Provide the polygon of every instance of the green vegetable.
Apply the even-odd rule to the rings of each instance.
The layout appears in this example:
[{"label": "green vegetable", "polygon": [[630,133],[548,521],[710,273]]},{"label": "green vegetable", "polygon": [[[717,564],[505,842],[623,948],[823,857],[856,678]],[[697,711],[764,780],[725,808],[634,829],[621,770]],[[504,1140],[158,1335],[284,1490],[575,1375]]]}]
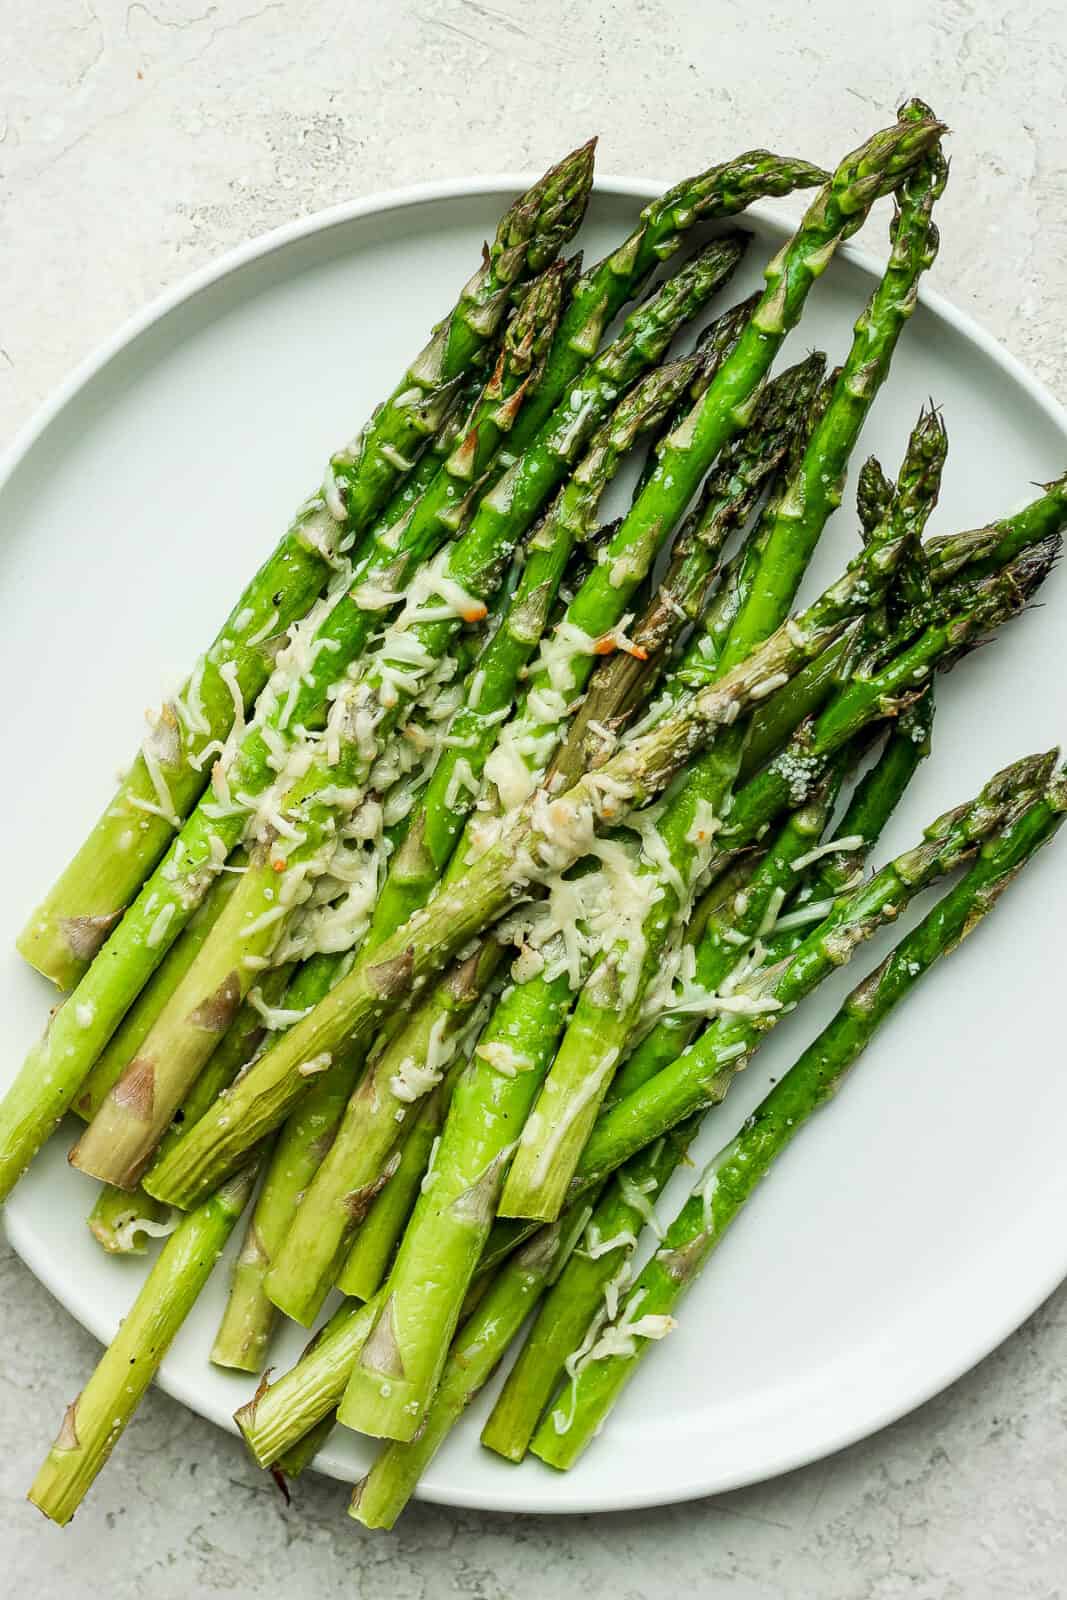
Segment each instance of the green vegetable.
[{"label": "green vegetable", "polygon": [[166,1242],[130,1310],[81,1393],[68,1407],[59,1432],[29,1491],[29,1499],[51,1520],[64,1525],[71,1519],[119,1439],[216,1262],[250,1195],[255,1177],[254,1163],[233,1177],[186,1218]]}]

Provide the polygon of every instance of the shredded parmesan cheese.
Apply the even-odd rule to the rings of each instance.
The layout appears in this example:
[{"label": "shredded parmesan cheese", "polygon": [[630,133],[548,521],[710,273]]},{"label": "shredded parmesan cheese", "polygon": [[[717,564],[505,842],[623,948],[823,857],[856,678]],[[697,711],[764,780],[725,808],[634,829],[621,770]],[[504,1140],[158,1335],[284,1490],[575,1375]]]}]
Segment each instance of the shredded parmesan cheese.
[{"label": "shredded parmesan cheese", "polygon": [[241,939],[248,939],[269,927],[283,918],[287,912],[287,906],[280,904],[276,904],[244,926],[241,932]]},{"label": "shredded parmesan cheese", "polygon": [[828,854],[839,852],[847,852],[863,848],[865,841],[862,835],[850,835],[824,842],[793,862],[793,871],[799,872]]},{"label": "shredded parmesan cheese", "polygon": [[761,701],[789,682],[789,675],[784,672],[779,672],[769,676],[765,679],[750,688],[749,695],[752,700]]},{"label": "shredded parmesan cheese", "polygon": [[156,948],[162,941],[176,910],[175,904],[172,902],[165,905],[159,912],[152,923],[146,935],[145,942],[149,948]]},{"label": "shredded parmesan cheese", "polygon": [[166,1221],[158,1221],[143,1216],[131,1207],[130,1211],[122,1213],[111,1231],[115,1253],[138,1253],[136,1241],[138,1233],[153,1238],[167,1237],[175,1231],[181,1218],[181,1214],[172,1209]]},{"label": "shredded parmesan cheese", "polygon": [[294,1025],[307,1015],[312,1007],[298,1008],[287,1008],[270,1005],[264,998],[259,987],[253,987],[249,992],[247,998],[249,1003],[262,1019],[269,1031],[280,1031]]},{"label": "shredded parmesan cheese", "polygon": [[507,1078],[513,1078],[519,1073],[531,1070],[534,1064],[529,1056],[517,1051],[504,1040],[494,1040],[477,1045],[474,1053]]},{"label": "shredded parmesan cheese", "polygon": [[441,1081],[441,1073],[427,1064],[417,1062],[414,1057],[408,1056],[402,1061],[398,1070],[389,1080],[389,1088],[394,1098],[406,1104],[411,1104],[420,1099]]},{"label": "shredded parmesan cheese", "polygon": [[624,1230],[604,1240],[600,1237],[595,1225],[590,1224],[582,1252],[590,1259],[595,1261],[617,1249],[632,1251],[636,1249],[637,1237],[632,1231]]},{"label": "shredded parmesan cheese", "polygon": [[484,601],[471,593],[449,573],[453,550],[448,545],[433,560],[424,564],[416,574],[408,589],[405,606],[395,626],[398,632],[418,622],[442,620],[453,616],[469,623],[481,622],[487,617],[487,607]]},{"label": "shredded parmesan cheese", "polygon": [[770,894],[762,917],[756,933],[757,939],[766,938],[777,926],[778,916],[786,897],[785,887],[776,886]]},{"label": "shredded parmesan cheese", "polygon": [[832,898],[816,902],[811,902],[778,919],[775,925],[776,931],[781,932],[802,927],[822,921],[834,907],[835,902]]},{"label": "shredded parmesan cheese", "polygon": [[136,808],[158,815],[175,828],[179,828],[181,820],[177,813],[168,785],[164,776],[150,736],[142,745],[142,754],[148,774],[157,798],[155,803],[134,795],[128,796],[129,803]]},{"label": "shredded parmesan cheese", "polygon": [[480,791],[480,782],[474,774],[468,761],[463,758],[458,758],[455,763],[445,791],[444,799],[446,808],[454,810],[460,792],[463,791],[476,797]]},{"label": "shredded parmesan cheese", "polygon": [[649,1196],[655,1194],[657,1187],[656,1179],[651,1177],[640,1183],[628,1176],[624,1167],[618,1175],[618,1182],[621,1194],[628,1205],[637,1212],[659,1241],[663,1239],[663,1229],[657,1219]]},{"label": "shredded parmesan cheese", "polygon": [[279,621],[278,609],[274,609],[256,632],[248,636],[244,642],[246,648],[253,648],[262,643],[276,631]]},{"label": "shredded parmesan cheese", "polygon": [[580,1347],[565,1362],[565,1370],[571,1381],[571,1403],[569,1409],[556,1408],[552,1413],[553,1427],[559,1435],[565,1434],[573,1424],[577,1393],[577,1381],[582,1371],[594,1362],[613,1358],[630,1359],[637,1353],[637,1339],[659,1340],[667,1336],[678,1325],[673,1317],[663,1314],[636,1315],[647,1296],[647,1290],[637,1290],[629,1299],[620,1317],[613,1317],[605,1328],[603,1312],[595,1319]]}]

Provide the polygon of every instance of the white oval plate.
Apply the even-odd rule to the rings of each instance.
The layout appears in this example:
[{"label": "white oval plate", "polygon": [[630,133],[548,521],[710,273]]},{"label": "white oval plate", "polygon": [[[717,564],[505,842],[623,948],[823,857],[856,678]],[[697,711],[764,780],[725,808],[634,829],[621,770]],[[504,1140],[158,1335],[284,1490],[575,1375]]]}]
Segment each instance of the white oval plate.
[{"label": "white oval plate", "polygon": [[[15,444],[2,486],[0,667],[8,758],[5,891],[0,908],[6,1080],[40,1027],[54,993],[14,957],[13,939],[26,913],[83,836],[136,742],[140,713],[167,674],[180,675],[322,469],[327,453],[359,425],[468,272],[519,178],[425,186],[326,212],[237,250],[150,308],[73,377]],[[1067,899],[1067,844],[1061,843],[1014,888],[992,922],[928,983],[880,1038],[835,1106],[807,1129],[750,1206],[683,1308],[679,1330],[647,1362],[581,1467],[564,1478],[532,1461],[519,1471],[478,1448],[477,1434],[491,1397],[485,1395],[428,1471],[420,1493],[440,1503],[518,1511],[588,1511],[663,1503],[736,1487],[805,1463],[883,1426],[951,1382],[1014,1329],[1067,1272],[1067,1166],[1061,1154],[1067,1095],[1055,1006],[1061,993],[1061,908]],[[944,407],[952,445],[936,531],[971,525],[1013,508],[1067,464],[1067,415],[1007,354],[937,296],[925,290],[855,459],[874,449],[894,471],[919,404],[930,394]],[[970,794],[995,766],[1067,733],[1060,639],[1067,600],[1062,572],[1049,583],[1049,601],[943,684],[933,760],[922,770],[879,855],[901,847],[942,807]],[[105,1257],[84,1227],[94,1185],[66,1165],[67,1129],[61,1130],[6,1208],[6,1229],[19,1254],[77,1319],[106,1341],[138,1288],[144,1264]],[[227,1282],[219,1271],[161,1367],[166,1390],[225,1428],[251,1382],[213,1369],[206,1358]],[[723,1142],[881,950],[880,944],[779,1030],[704,1132],[701,1156]],[[870,259],[849,247],[817,286],[787,358],[815,344],[840,361],[873,276]],[[655,187],[642,181],[602,180],[580,239],[591,261],[622,236]],[[759,207],[745,222],[757,235],[730,297],[748,291],[787,228]],[[852,508],[839,513],[817,557],[809,589],[837,571],[855,547]],[[371,1458],[363,1441],[340,1430],[319,1460],[324,1471],[352,1480]],[[272,1358],[284,1370],[306,1337],[290,1325]],[[884,256],[885,206],[866,233]],[[58,1418],[31,1418],[43,1446]]]}]

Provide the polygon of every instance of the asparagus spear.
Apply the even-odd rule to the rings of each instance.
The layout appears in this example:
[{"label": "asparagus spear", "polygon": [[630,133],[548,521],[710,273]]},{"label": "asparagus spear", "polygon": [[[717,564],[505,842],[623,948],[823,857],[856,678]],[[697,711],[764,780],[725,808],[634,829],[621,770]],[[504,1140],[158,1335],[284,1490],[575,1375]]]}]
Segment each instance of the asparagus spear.
[{"label": "asparagus spear", "polygon": [[365,1478],[354,1487],[349,1515],[368,1527],[391,1527],[410,1497],[421,1475],[458,1419],[492,1375],[498,1363],[547,1284],[561,1268],[588,1217],[588,1208],[578,1204],[556,1223],[545,1228],[498,1273],[469,1319],[464,1323],[448,1355],[440,1383],[418,1436],[409,1442],[392,1442],[384,1449]]},{"label": "asparagus spear", "polygon": [[[481,503],[470,527],[446,555],[444,572],[431,568],[430,600],[440,583],[462,599],[470,590],[472,608],[484,607],[516,542],[549,492],[559,481],[627,379],[639,373],[663,351],[681,321],[694,312],[733,269],[740,257],[740,242],[733,238],[713,242],[653,299],[632,314],[619,338],[599,356],[535,441]],[[233,906],[226,930],[217,930],[211,951],[202,953],[198,977],[204,992],[196,994],[193,980],[171,1007],[161,1044],[174,1062],[169,1098],[172,1102],[177,1084],[194,1069],[203,1038],[184,1028],[184,1019],[226,983],[235,994],[247,973],[248,925],[265,946],[274,935],[266,906],[251,909],[253,896],[265,899],[278,893],[278,879],[269,864],[257,863],[241,884],[241,904]],[[401,681],[415,683],[444,651],[458,624],[456,615],[444,616],[431,604],[428,619],[389,640],[395,660],[384,644],[378,653],[377,674],[349,683],[331,707],[331,728],[361,733],[367,710],[376,718],[373,745],[376,752],[409,696],[391,693],[386,707],[375,692],[366,706],[357,702],[384,676],[382,692]],[[316,795],[324,787],[333,794],[360,787],[360,774],[339,774],[327,758],[301,779],[290,799],[299,806],[298,831],[308,834],[302,847],[307,861],[314,859],[318,836],[331,825],[331,809],[317,806]],[[189,875],[196,863],[209,859],[211,834],[194,849],[183,834],[180,869],[170,875],[167,862],[141,896],[158,925],[160,898],[171,911],[166,932],[173,930],[190,895]],[[101,1126],[98,1138],[83,1146],[78,1158],[101,1168],[100,1175],[126,1181],[120,1171],[124,1160],[131,1167],[150,1136],[130,1133],[131,1150],[107,1154],[113,1136]],[[117,1002],[114,962],[103,981],[104,995],[86,995],[94,1007],[94,1026],[76,1040],[74,1055],[63,1057],[64,1076],[73,1074]],[[145,963],[146,951],[136,942],[124,951],[122,971],[126,976]],[[316,691],[324,698],[340,667],[337,653],[321,653],[331,663]],[[227,941],[240,934],[246,946],[236,967],[228,958]],[[367,741],[349,738],[346,748],[359,767]],[[281,892],[288,896],[301,881],[302,873],[286,871]],[[180,1060],[169,1032],[179,1027],[188,1056]],[[240,804],[231,827],[243,827],[247,819]],[[153,1088],[160,1116],[165,1102],[158,1082]],[[242,772],[236,795],[248,793],[247,773]],[[306,722],[306,712],[299,697],[294,715]],[[351,614],[366,617],[349,597],[346,603]],[[129,1121],[119,1110],[117,1123]]]},{"label": "asparagus spear", "polygon": [[[244,1006],[217,1048],[159,1144],[161,1153],[173,1148],[256,1053],[266,1032],[260,1013],[250,1004]],[[140,1186],[131,1191],[104,1183],[87,1220],[91,1233],[109,1253],[144,1254],[146,1237],[163,1235],[173,1230],[174,1219],[169,1208],[152,1199]],[[268,1007],[280,1001],[290,973],[285,967],[265,974],[259,989]]]},{"label": "asparagus spear", "polygon": [[[210,1357],[216,1365],[255,1372],[262,1367],[277,1318],[277,1309],[266,1293],[265,1280],[298,1208],[336,1134],[349,1099],[363,1067],[363,1054],[359,1050],[341,1055],[318,1079],[287,1121],[275,1141],[242,1246],[240,1276],[236,1275]],[[285,1008],[300,1012],[318,1003],[345,969],[345,958],[319,958],[313,958],[297,973],[285,996]],[[409,1144],[417,1145],[422,1126],[415,1126],[405,1143],[400,1166],[371,1206],[370,1218],[387,1198],[395,1205],[394,1189],[410,1181],[410,1164],[404,1169]],[[446,1085],[441,1085],[429,1099],[440,1105]],[[157,1164],[165,1158],[169,1147],[164,1139],[156,1158]]]},{"label": "asparagus spear", "polygon": [[65,988],[78,981],[205,786],[204,754],[227,737],[235,718],[235,700],[246,711],[266,682],[273,659],[271,642],[303,615],[330,574],[332,561],[370,520],[414,464],[409,457],[439,427],[461,381],[496,332],[512,285],[545,268],[580,224],[592,182],[593,144],[574,152],[516,201],[502,220],[488,257],[384,407],[380,408],[360,439],[333,458],[324,488],[303,505],[279,546],[252,580],[176,700],[164,708],[116,796],[42,904],[32,913],[18,944],[28,961]]},{"label": "asparagus spear", "polygon": [[[891,660],[854,667],[850,648],[833,645],[752,717],[741,776],[748,780],[735,798],[728,823],[719,837],[725,862],[749,841],[760,837],[782,811],[799,804],[819,777],[842,729],[834,720],[840,710],[846,709],[853,732],[886,714],[898,720],[892,744],[899,783],[906,783],[917,755],[925,754],[932,711],[930,670],[951,664],[974,641],[1020,612],[1055,563],[1059,537],[1047,533],[1043,545],[1022,545],[1022,552],[1002,572],[972,583],[949,581],[940,593],[953,596],[953,608],[935,628],[919,629],[920,637]],[[768,950],[782,954],[796,945],[791,932],[770,940]],[[797,730],[787,748],[766,767],[765,763],[790,728]],[[834,715],[823,720],[814,714],[835,690]],[[837,877],[820,891],[820,899],[836,893],[845,879]],[[863,832],[864,820],[859,815],[850,831]],[[876,811],[881,799],[877,792],[870,797]]]},{"label": "asparagus spear", "polygon": [[656,673],[683,629],[702,615],[721,552],[728,535],[746,520],[767,480],[784,459],[824,371],[824,357],[815,353],[767,385],[747,430],[724,451],[675,541],[669,564],[653,598],[630,635],[638,649],[635,655],[620,652],[603,663],[592,676],[586,697],[570,725],[566,739],[549,766],[545,781],[549,788],[570,786],[585,770],[605,759],[638,699],[648,698]]},{"label": "asparagus spear", "polygon": [[[760,618],[768,608],[776,619],[782,604],[788,605],[795,588],[794,573],[805,566],[829,513],[840,504],[845,466],[861,427],[886,374],[900,333],[916,302],[919,278],[936,257],[939,236],[930,215],[948,176],[939,143],[933,142],[899,187],[897,208],[891,227],[892,250],[884,276],[857,324],[854,342],[831,402],[812,440],[801,473],[779,510],[769,535],[756,589],[744,605],[739,621],[747,636],[766,630]],[[899,112],[902,127],[928,128],[932,114],[921,101],[911,100]]]},{"label": "asparagus spear", "polygon": [[[350,1251],[338,1287],[354,1299],[372,1302],[363,1309],[373,1313],[379,1302],[375,1295],[384,1277],[388,1259],[401,1233],[429,1160],[462,1063],[456,1063],[442,1084],[423,1101],[420,1113],[404,1147],[396,1172],[374,1201]],[[336,1406],[330,1396],[336,1383],[339,1396],[357,1351],[369,1331],[369,1321],[359,1323],[355,1352],[347,1348],[321,1352],[325,1367],[319,1369],[331,1386],[324,1394],[314,1374],[306,1369],[293,1381],[308,1387],[301,1390],[307,1404],[316,1404],[321,1414],[299,1438],[294,1433],[306,1424],[283,1392],[272,1418],[276,1423],[283,1419],[291,1440],[271,1464],[272,1473],[291,1480],[308,1466],[332,1432],[336,1421]],[[342,1306],[322,1332],[326,1335],[339,1324],[344,1325],[346,1307]],[[342,1279],[350,1273],[359,1278],[359,1287],[347,1288]],[[317,1348],[318,1334],[308,1348],[307,1360]],[[397,1201],[394,1196],[406,1187],[410,1190]],[[241,1425],[243,1411],[235,1415]]]},{"label": "asparagus spear", "polygon": [[253,1398],[234,1413],[234,1419],[259,1466],[267,1467],[331,1413],[341,1396],[351,1367],[369,1332],[380,1297],[375,1297],[362,1306],[346,1300],[311,1340],[301,1358],[290,1371],[272,1385],[263,1380]]},{"label": "asparagus spear", "polygon": [[1052,533],[1060,530],[1067,519],[1067,474],[1043,486],[1044,492],[1015,514],[978,529],[931,539],[925,549],[935,587],[967,569],[975,576],[986,575],[1001,568]]},{"label": "asparagus spear", "polygon": [[[267,1033],[260,1014],[251,1004],[245,1005],[218,1046],[160,1143],[160,1154],[168,1152],[195,1123],[254,1056]],[[91,1232],[108,1252],[143,1254],[145,1236],[172,1232],[170,1209],[156,1201],[140,1186],[131,1191],[104,1183],[87,1220]],[[286,967],[267,973],[259,987],[265,1004],[272,1007],[281,999],[290,974]],[[139,1227],[141,1218],[154,1226]]]},{"label": "asparagus spear", "polygon": [[29,1492],[29,1499],[50,1519],[63,1525],[70,1520],[121,1435],[211,1271],[251,1193],[255,1172],[254,1164],[243,1169],[186,1218],[167,1241],[149,1273],[131,1309],[82,1392],[67,1409],[59,1433]]},{"label": "asparagus spear", "polygon": [[[702,329],[694,343],[694,351],[703,357],[706,370],[713,375],[725,357],[734,347],[761,299],[758,289],[744,299],[727,308]],[[653,473],[664,442],[682,422],[706,387],[706,381],[682,396],[653,433],[645,452],[644,460],[635,480],[630,499],[631,505],[645,487]]]},{"label": "asparagus spear", "polygon": [[310,1465],[333,1432],[335,1421],[334,1413],[328,1413],[321,1421],[311,1428],[289,1449],[284,1452],[271,1464],[270,1471],[276,1482],[283,1486],[283,1492],[287,1493],[288,1485]]},{"label": "asparagus spear", "polygon": [[[1016,514],[979,528],[929,539],[922,548],[936,598],[941,593],[951,596],[953,610],[965,610],[977,580],[996,576],[1010,567],[1020,575],[1027,571],[1027,559],[1037,552],[1053,550],[1055,538],[1067,523],[1067,476],[1044,487],[1045,491]],[[848,682],[856,664],[842,643],[834,643],[824,656],[799,673],[785,690],[772,696],[752,717],[741,776],[751,778],[781,746],[804,719],[820,709],[832,693]],[[946,613],[937,610],[940,621]]]},{"label": "asparagus spear", "polygon": [[658,694],[637,726],[637,731],[643,731],[677,709],[694,689],[717,681],[722,672],[727,641],[742,609],[755,585],[767,537],[778,507],[786,496],[813,433],[835,390],[841,368],[830,372],[820,386],[806,416],[801,417],[785,457],[775,473],[759,515],[745,540],[724,568],[719,584],[675,666],[670,669]]},{"label": "asparagus spear", "polygon": [[342,1040],[361,1041],[391,1008],[415,991],[476,933],[494,921],[529,881],[542,873],[560,873],[587,853],[597,823],[618,824],[633,805],[645,803],[670,782],[696,751],[765,691],[766,680],[794,672],[848,627],[850,618],[867,606],[890,575],[896,555],[891,547],[863,553],[842,578],[716,685],[698,693],[677,715],[626,746],[602,768],[553,801],[537,798],[512,818],[463,883],[441,893],[365,960],[361,959],[317,1008],[258,1061],[157,1170],[147,1188],[155,1197],[187,1206],[232,1166],[240,1154],[278,1124],[300,1095],[304,1082],[296,1067],[337,1048]]},{"label": "asparagus spear", "polygon": [[[628,1045],[628,1053],[605,1096],[604,1108],[608,1108],[628,1089],[643,1083],[661,1067],[670,1063],[693,1035],[699,1022],[690,1013],[668,1013],[659,1018],[647,1032],[636,1031]],[[760,846],[741,853],[733,863],[714,875],[710,886],[698,902],[685,928],[684,941],[693,949],[696,980],[706,988],[702,958],[704,935],[712,919],[727,919],[738,896],[743,897],[765,858],[765,854]]]},{"label": "asparagus spear", "polygon": [[574,1463],[598,1430],[650,1344],[673,1327],[672,1312],[756,1187],[811,1114],[833,1094],[883,1022],[941,956],[953,950],[980,923],[1025,864],[1057,831],[1067,807],[1067,788],[1061,773],[1042,795],[985,842],[972,868],[852,993],[836,1016],[748,1118],[738,1135],[713,1158],[655,1254],[637,1278],[618,1315],[577,1366],[572,1393],[542,1424],[532,1444],[533,1452],[550,1465],[565,1469]]},{"label": "asparagus spear", "polygon": [[878,460],[872,454],[863,464],[858,475],[856,493],[857,513],[860,521],[863,537],[867,538],[885,517],[893,492],[893,485],[887,478]]},{"label": "asparagus spear", "polygon": [[390,1438],[412,1438],[433,1394],[471,1280],[492,1222],[510,1153],[563,1031],[571,1000],[567,967],[558,960],[544,992],[515,984],[499,1002],[456,1089],[440,1145],[394,1264],[372,1334],[356,1363],[338,1413],[341,1422],[360,1431]]},{"label": "asparagus spear", "polygon": [[[262,1368],[277,1314],[263,1287],[264,1278],[287,1230],[298,1197],[308,1183],[332,1134],[329,1105],[324,1103],[323,1089],[329,1073],[322,1076],[295,1116],[281,1131],[262,1160],[263,1178],[234,1267],[227,1304],[212,1347],[211,1360],[215,1365],[253,1372]],[[316,957],[304,964],[287,985],[282,1009],[298,1014],[326,995],[343,968],[343,958]],[[175,1139],[161,1143],[160,1158],[177,1143]],[[208,1073],[204,1073],[192,1092],[195,1097]]]},{"label": "asparagus spear", "polygon": [[[175,1147],[261,1050],[270,1035],[262,1013],[251,1001],[241,1008],[229,1030],[218,1045],[160,1141],[159,1151],[160,1157]],[[258,997],[265,1008],[288,1006],[313,974],[329,972],[330,958],[320,957],[306,963],[295,978],[289,964],[264,973],[258,986]]]},{"label": "asparagus spear", "polygon": [[[866,414],[884,378],[901,329],[913,306],[919,276],[931,264],[939,239],[929,213],[944,184],[947,169],[937,144],[905,181],[891,230],[892,250],[886,273],[858,323],[849,359],[835,375],[831,393],[822,395],[807,453],[787,488],[772,502],[747,550],[736,559],[732,582],[725,583],[715,606],[653,711],[659,716],[676,704],[688,686],[703,682],[720,670],[731,629],[739,641],[757,635],[793,591],[829,513],[839,504],[847,461]],[[914,122],[924,108],[914,100],[902,109],[901,117]],[[874,515],[874,503],[866,492],[876,487],[867,467],[865,514]]]},{"label": "asparagus spear", "polygon": [[[210,1058],[161,1139],[155,1159],[162,1159],[197,1121],[256,1054],[267,1033],[261,1009],[247,1000]],[[319,953],[305,962],[294,978],[290,962],[266,972],[256,988],[260,1006],[299,1011],[320,999],[344,969],[345,957]],[[163,1221],[159,1206],[141,1188],[132,1192],[104,1184],[89,1219],[90,1229],[109,1250],[123,1249],[122,1239],[136,1249],[136,1237],[127,1226],[131,1213]],[[87,1117],[117,1077],[154,1018],[143,1013],[140,1000],[132,1016],[122,1025],[93,1070],[75,1109]],[[180,955],[184,970],[192,962],[184,937],[169,956]],[[161,1009],[167,994],[157,995],[155,979],[140,999],[156,1001]],[[181,974],[172,973],[167,959],[157,976],[174,977],[175,985]],[[127,1021],[136,1023],[136,1037],[127,1032]]]},{"label": "asparagus spear", "polygon": [[155,865],[208,782],[205,762],[234,725],[236,700],[242,717],[268,678],[280,637],[307,612],[326,580],[341,531],[319,499],[301,508],[277,550],[257,573],[175,699],[155,714],[142,746],[114,796],[66,868],[28,918],[16,945],[29,963],[63,989],[73,989],[120,920],[126,906]]},{"label": "asparagus spear", "polygon": [[[125,1015],[85,1081],[72,1109],[88,1121],[130,1061],[135,1057],[142,1042],[192,964],[236,888],[236,875],[228,872],[218,877],[181,938],[175,943]],[[239,852],[234,865],[241,865],[242,858]]]}]

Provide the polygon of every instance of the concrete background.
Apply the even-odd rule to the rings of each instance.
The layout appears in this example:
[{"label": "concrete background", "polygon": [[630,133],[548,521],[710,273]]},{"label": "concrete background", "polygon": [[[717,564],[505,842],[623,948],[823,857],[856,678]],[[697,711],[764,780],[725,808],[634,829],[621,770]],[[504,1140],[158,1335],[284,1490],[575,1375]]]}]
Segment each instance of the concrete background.
[{"label": "concrete background", "polygon": [[[539,166],[597,130],[602,170],[676,178],[751,143],[790,148],[827,163],[888,117],[906,92],[922,93],[954,127],[955,176],[939,212],[944,242],[934,281],[1067,399],[1067,111],[1067,12],[1024,0],[898,0],[892,8],[849,0],[620,0],[495,0],[0,0],[0,437],[6,437],[76,362],[149,298],[234,243],[326,204],[427,178]],[[308,1478],[288,1513],[231,1440],[162,1395],[151,1394],[99,1486],[66,1534],[45,1526],[21,1500],[47,1438],[94,1360],[94,1344],[0,1245],[0,1535],[6,1592],[124,1600],[212,1595],[498,1600],[583,1594],[589,1600],[656,1600],[684,1592],[738,1600],[1045,1600],[1066,1593],[1067,1291],[1062,1290],[1003,1348],[945,1395],[871,1441],[770,1485],[674,1509],[596,1518],[530,1520],[414,1507],[394,1537],[362,1535],[344,1516],[342,1486]]]}]

